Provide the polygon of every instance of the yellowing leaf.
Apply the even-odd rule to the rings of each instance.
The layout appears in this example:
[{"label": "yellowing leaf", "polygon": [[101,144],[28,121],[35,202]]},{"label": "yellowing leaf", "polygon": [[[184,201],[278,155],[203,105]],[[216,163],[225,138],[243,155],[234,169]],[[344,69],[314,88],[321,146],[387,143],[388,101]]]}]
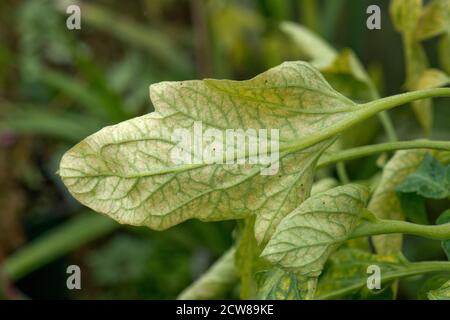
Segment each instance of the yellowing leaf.
[{"label": "yellowing leaf", "polygon": [[[367,289],[365,291],[361,289],[367,288],[367,279],[369,275],[367,272],[369,266],[374,265],[380,268],[382,278],[388,274],[405,268],[395,256],[388,256],[374,255],[369,252],[358,249],[350,248],[342,248],[332,255],[329,260],[322,275],[319,280],[316,293],[316,296],[321,299],[340,298],[363,298],[363,295],[370,295]],[[386,291],[392,289],[383,285]]]},{"label": "yellowing leaf", "polygon": [[[441,77],[437,75],[435,70],[431,71],[427,70],[429,66],[428,58],[416,34],[424,30],[426,24],[430,25],[434,18],[428,17],[431,14],[426,12],[435,12],[434,8],[435,4],[430,4],[423,12],[422,4],[422,0],[412,0],[408,1],[398,0],[393,0],[390,7],[390,11],[392,19],[397,30],[402,33],[405,54],[406,70],[406,76],[405,87],[411,91],[422,89],[424,85],[436,84]],[[432,116],[433,114],[432,101],[429,99],[419,101],[415,101],[412,105],[414,111],[419,122],[424,129],[426,133],[430,133],[433,122]],[[434,83],[429,83],[431,78]],[[424,31],[426,35],[430,31]],[[422,23],[419,22],[422,17]]]},{"label": "yellowing leaf", "polygon": [[359,224],[361,215],[369,196],[369,191],[366,186],[349,184],[326,191],[312,196],[304,202],[295,210],[283,219],[277,228],[273,236],[263,251],[261,256],[278,266],[306,277],[314,278],[319,276],[327,259],[343,242],[347,240],[355,227]]},{"label": "yellowing leaf", "polygon": [[[97,211],[108,215],[120,222],[135,225],[145,225],[155,229],[164,229],[191,218],[196,218],[209,221],[244,218],[252,214],[257,215],[255,228],[256,238],[261,242],[267,240],[279,221],[309,196],[315,164],[322,151],[330,144],[329,138],[354,122],[358,114],[368,114],[366,110],[337,92],[328,84],[317,70],[303,62],[287,62],[269,70],[250,80],[244,81],[212,80],[176,82],[164,82],[150,86],[151,96],[156,112],[107,127],[87,138],[67,152],[62,159],[59,173],[69,190],[79,201]],[[228,164],[217,161],[213,163],[177,164],[171,159],[171,152],[178,145],[171,140],[175,128],[185,128],[192,138],[198,121],[203,124],[202,130],[216,129],[222,132],[229,129],[279,129],[279,169],[276,175],[261,175],[261,171],[271,165],[249,164],[250,153],[246,153],[235,160],[245,160],[246,164]]]},{"label": "yellowing leaf", "polygon": [[312,297],[308,295],[315,292],[315,279],[312,284],[310,279],[304,279],[293,272],[286,272],[284,269],[274,268],[269,270],[265,276],[264,282],[258,293],[258,299],[271,300],[301,300]]},{"label": "yellowing leaf", "polygon": [[419,40],[425,40],[431,38],[447,31],[450,26],[450,0],[433,0],[427,4],[423,10],[418,22],[416,29],[416,38]]},{"label": "yellowing leaf", "polygon": [[[445,86],[450,82],[450,78],[443,72],[439,70],[435,69],[426,69],[415,81],[413,88],[414,90],[418,90],[431,88]],[[432,103],[431,99],[423,99],[412,103],[413,109],[419,122],[426,132],[430,132],[432,127],[433,119]]]},{"label": "yellowing leaf", "polygon": [[[410,174],[416,170],[426,154],[426,150],[404,150],[402,151],[397,151],[393,157],[389,161],[384,168],[381,179],[368,205],[368,209],[378,217],[382,219],[404,220],[405,218],[400,202],[396,194],[396,187]],[[401,250],[402,242],[402,235],[379,235],[373,237],[373,242],[377,253],[385,255],[390,254],[396,254]]]},{"label": "yellowing leaf", "polygon": [[396,30],[402,33],[409,34],[414,33],[419,19],[422,13],[422,0],[392,0],[390,6],[390,14],[393,21],[394,26]]}]

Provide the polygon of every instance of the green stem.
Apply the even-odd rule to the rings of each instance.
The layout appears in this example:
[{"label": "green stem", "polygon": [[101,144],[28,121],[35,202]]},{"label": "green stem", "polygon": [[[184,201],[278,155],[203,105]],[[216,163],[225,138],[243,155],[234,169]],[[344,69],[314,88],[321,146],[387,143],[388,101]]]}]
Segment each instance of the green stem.
[{"label": "green stem", "polygon": [[338,161],[336,165],[337,174],[342,184],[348,184],[350,181],[345,165],[345,163],[341,161]]},{"label": "green stem", "polygon": [[391,151],[410,149],[428,149],[445,150],[450,151],[450,142],[448,141],[413,140],[411,141],[404,141],[383,143],[353,148],[341,151],[338,153],[332,153],[326,154],[319,160],[318,167],[323,167],[332,164],[368,156],[379,153]]},{"label": "green stem", "polygon": [[287,145],[280,149],[280,152],[294,152],[315,144],[320,142],[328,138],[334,137],[340,133],[369,118],[380,112],[417,100],[435,97],[450,97],[450,88],[433,88],[431,89],[427,89],[405,93],[379,99],[374,101],[359,105],[359,110],[355,111],[353,116],[345,121],[330,126],[322,131],[320,135],[313,135]]},{"label": "green stem", "polygon": [[[408,264],[399,266],[399,270],[390,270],[382,272],[381,282],[386,283],[401,278],[435,272],[450,272],[450,262],[436,261],[432,261],[430,262],[420,262],[408,263]],[[315,297],[315,299],[321,300],[326,299],[335,299],[346,295],[367,285],[367,279],[364,277],[357,282],[350,286],[340,289]]]},{"label": "green stem", "polygon": [[421,225],[403,221],[377,219],[373,221],[365,221],[358,225],[351,234],[350,238],[355,238],[376,235],[398,233],[415,235],[431,239],[440,240],[445,240],[450,239],[450,223],[439,225]]},{"label": "green stem", "polygon": [[450,88],[433,88],[431,89],[427,89],[408,92],[401,94],[396,95],[383,98],[363,104],[363,108],[366,108],[368,115],[372,115],[381,111],[390,109],[394,107],[409,103],[417,100],[436,97],[450,97]]},{"label": "green stem", "polygon": [[378,118],[379,118],[390,142],[394,142],[398,141],[398,138],[392,122],[387,111],[383,111],[378,114]]},{"label": "green stem", "polygon": [[11,256],[7,258],[2,267],[5,274],[10,280],[14,281],[19,279],[29,273],[78,247],[113,231],[120,225],[109,218],[90,212],[78,216],[58,227],[39,237],[30,244]]}]

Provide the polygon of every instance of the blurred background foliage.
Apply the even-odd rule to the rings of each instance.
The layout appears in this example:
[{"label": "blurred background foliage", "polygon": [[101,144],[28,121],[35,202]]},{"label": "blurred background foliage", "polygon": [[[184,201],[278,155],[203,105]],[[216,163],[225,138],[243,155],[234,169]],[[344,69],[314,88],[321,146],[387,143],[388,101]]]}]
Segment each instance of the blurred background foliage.
[{"label": "blurred background foliage", "polygon": [[[388,12],[388,1],[348,0],[137,0],[130,1],[96,0],[78,2],[81,6],[81,30],[67,30],[66,25],[66,7],[76,1],[28,0],[2,0],[0,4],[0,261],[1,268],[0,294],[7,298],[115,298],[126,299],[175,298],[179,292],[206,270],[232,243],[234,222],[208,223],[190,221],[164,232],[121,226],[82,207],[69,195],[56,174],[61,154],[77,142],[104,126],[153,111],[148,94],[149,84],[165,80],[181,80],[206,77],[240,79],[247,79],[286,60],[306,59],[305,55],[279,26],[284,20],[302,24],[322,37],[335,49],[351,48],[365,66],[382,96],[404,91],[405,73],[400,35],[393,29]],[[409,108],[401,108],[391,113],[399,138],[410,139],[425,136]],[[438,243],[415,239],[405,253],[412,260],[441,258],[442,254]],[[376,156],[349,163],[347,169],[351,179],[366,179],[378,170]],[[449,139],[450,110],[437,102],[435,110],[436,116],[431,138]],[[82,267],[82,290],[68,291],[66,287],[66,267],[72,263]],[[366,7],[375,2],[382,9],[382,30],[367,30],[366,25]],[[384,141],[386,137],[376,120],[371,133],[361,141],[352,144]],[[437,42],[433,39],[424,43],[432,65],[440,63],[436,53]],[[400,289],[402,298],[417,298],[417,282],[409,283]],[[237,297],[237,291],[229,297]]]}]

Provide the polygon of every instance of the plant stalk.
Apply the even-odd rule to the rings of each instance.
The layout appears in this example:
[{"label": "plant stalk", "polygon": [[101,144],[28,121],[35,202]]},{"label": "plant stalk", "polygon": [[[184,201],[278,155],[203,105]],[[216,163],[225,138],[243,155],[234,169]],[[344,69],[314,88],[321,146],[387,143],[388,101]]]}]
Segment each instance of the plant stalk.
[{"label": "plant stalk", "polygon": [[331,164],[355,159],[368,156],[379,153],[399,150],[414,149],[428,149],[445,150],[450,151],[450,141],[416,140],[409,141],[389,142],[353,148],[334,153],[325,154],[319,161],[318,167],[324,167]]},{"label": "plant stalk", "polygon": [[450,239],[450,223],[439,225],[421,225],[403,221],[378,219],[375,221],[365,221],[358,225],[351,234],[350,238],[354,238],[377,235],[384,234],[400,233],[414,235],[436,240],[445,240]]}]

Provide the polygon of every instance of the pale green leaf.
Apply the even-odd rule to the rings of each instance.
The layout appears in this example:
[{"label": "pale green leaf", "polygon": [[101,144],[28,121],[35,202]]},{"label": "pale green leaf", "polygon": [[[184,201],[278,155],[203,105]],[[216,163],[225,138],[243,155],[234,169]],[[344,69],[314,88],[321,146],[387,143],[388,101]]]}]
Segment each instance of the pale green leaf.
[{"label": "pale green leaf", "polygon": [[330,84],[338,91],[344,95],[352,99],[352,100],[366,102],[375,99],[377,95],[376,90],[369,76],[361,63],[352,50],[348,49],[343,49],[330,64],[319,69]]},{"label": "pale green leaf", "polygon": [[[402,265],[397,257],[390,255],[385,256],[379,255],[375,255],[363,250],[351,248],[342,248],[332,255],[327,263],[322,276],[319,279],[316,294],[319,299],[342,298],[366,298],[376,293],[367,289],[367,279],[369,275],[367,272],[368,266],[375,265],[380,268],[382,279],[386,274],[403,269]],[[390,291],[391,287],[383,283],[382,290],[384,295]]]},{"label": "pale green leaf", "polygon": [[411,34],[415,32],[418,21],[422,13],[422,0],[392,0],[390,3],[390,13],[394,26],[396,30],[402,33]]},{"label": "pale green leaf", "polygon": [[[430,85],[430,78],[435,83],[439,78],[434,71],[430,74],[427,70],[429,67],[429,62],[424,49],[416,36],[419,24],[419,20],[423,14],[422,0],[412,0],[408,1],[398,0],[392,0],[390,8],[391,17],[397,30],[402,33],[404,47],[406,68],[406,76],[405,87],[410,91],[418,90],[424,85]],[[428,98],[420,101],[415,101],[412,106],[418,120],[426,133],[430,133],[433,122],[432,116],[433,114],[432,101]]]},{"label": "pale green leaf", "polygon": [[[303,55],[310,59],[310,62],[319,69],[329,83],[338,91],[345,96],[355,101],[362,102],[366,102],[376,99],[379,95],[374,84],[361,63],[357,57],[351,49],[344,49],[339,53],[335,50],[323,39],[318,35],[298,24],[291,22],[285,22],[281,24],[281,29],[290,37],[300,50]],[[375,132],[377,122],[372,119],[368,119],[356,125],[350,130],[343,133],[342,138],[342,146],[350,146],[367,143],[372,137]]]},{"label": "pale green leaf", "polygon": [[311,296],[315,291],[316,279],[311,279],[303,278],[292,272],[288,272],[279,268],[273,268],[266,272],[264,282],[262,286],[258,291],[258,299],[269,300],[302,300],[313,297]]},{"label": "pale green leaf", "polygon": [[[396,193],[396,187],[411,173],[415,171],[426,154],[426,150],[404,150],[395,152],[395,154],[384,167],[381,179],[368,205],[368,209],[381,219],[405,220],[405,216]],[[381,235],[373,237],[373,243],[378,254],[395,254],[400,251],[402,244],[402,235]]]},{"label": "pale green leaf", "polygon": [[[123,223],[148,226],[155,229],[164,229],[191,218],[196,218],[208,221],[243,218],[256,214],[255,236],[260,242],[267,240],[279,221],[309,196],[315,164],[322,151],[330,145],[331,128],[340,128],[353,121],[359,112],[364,113],[364,109],[334,90],[316,69],[303,62],[287,62],[269,70],[248,81],[202,80],[178,82],[163,82],[151,86],[151,96],[156,112],[123,122],[117,125],[105,128],[81,142],[66,153],[61,162],[59,173],[72,194],[82,203]],[[261,171],[269,165],[251,164],[239,165],[235,164],[207,163],[176,165],[170,155],[176,144],[170,140],[175,128],[184,128],[193,135],[196,121],[201,121],[203,132],[209,129],[216,129],[222,132],[227,129],[279,129],[280,152],[279,169],[277,175],[261,175]],[[246,153],[244,157],[234,160],[247,160],[251,156]]]},{"label": "pale green leaf", "polygon": [[439,288],[435,290],[430,291],[428,294],[428,299],[431,300],[450,300],[450,280],[443,285]]},{"label": "pale green leaf", "polygon": [[296,23],[285,21],[280,24],[280,29],[290,37],[306,58],[310,60],[311,64],[320,69],[330,65],[336,57],[337,53],[327,42],[310,30]]},{"label": "pale green leaf", "polygon": [[425,6],[419,19],[416,31],[416,38],[419,40],[425,40],[431,38],[447,31],[450,26],[450,0],[433,0]]},{"label": "pale green leaf", "polygon": [[369,190],[365,186],[348,184],[312,196],[304,202],[295,210],[283,219],[277,228],[274,235],[260,255],[274,264],[300,275],[313,278],[319,276],[327,259],[343,242],[347,240],[355,227],[359,224],[361,215],[369,196]]}]

